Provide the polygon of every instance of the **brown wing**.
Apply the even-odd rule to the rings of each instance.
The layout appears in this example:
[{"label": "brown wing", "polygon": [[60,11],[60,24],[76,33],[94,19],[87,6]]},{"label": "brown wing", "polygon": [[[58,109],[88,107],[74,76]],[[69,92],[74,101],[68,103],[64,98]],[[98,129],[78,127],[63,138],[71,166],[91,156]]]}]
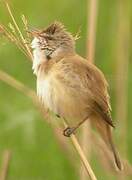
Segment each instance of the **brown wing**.
[{"label": "brown wing", "polygon": [[75,93],[79,93],[77,94],[82,96],[80,98],[87,102],[87,106],[89,109],[91,105],[91,111],[93,111],[99,114],[102,118],[104,120],[110,125],[114,127],[111,117],[110,113],[111,107],[110,107],[108,91],[107,90],[108,84],[103,74],[98,68],[87,61],[81,57],[77,55],[72,57],[64,59],[63,59],[61,63],[60,61],[61,67],[59,71],[59,78],[67,84],[67,86],[70,86],[75,88]]},{"label": "brown wing", "polygon": [[109,100],[109,96],[107,88],[108,88],[108,84],[103,74],[98,68],[93,65],[87,63],[87,84],[91,84],[88,86],[91,96],[93,103],[93,110],[99,114],[107,123],[113,127],[114,127],[111,116],[110,112],[111,110],[111,108]]}]

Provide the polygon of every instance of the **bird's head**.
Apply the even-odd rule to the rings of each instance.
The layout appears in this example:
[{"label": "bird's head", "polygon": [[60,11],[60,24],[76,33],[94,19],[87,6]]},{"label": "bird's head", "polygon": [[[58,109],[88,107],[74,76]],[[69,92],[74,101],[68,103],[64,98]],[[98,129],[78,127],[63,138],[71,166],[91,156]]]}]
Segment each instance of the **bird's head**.
[{"label": "bird's head", "polygon": [[70,54],[74,53],[75,49],[75,40],[73,36],[68,32],[66,31],[65,26],[58,22],[55,22],[43,30],[42,31],[36,30],[37,31],[32,31],[31,33],[34,38],[31,45],[34,50],[36,49],[40,51],[45,57],[48,60],[53,58],[62,57],[66,55],[66,54]]}]

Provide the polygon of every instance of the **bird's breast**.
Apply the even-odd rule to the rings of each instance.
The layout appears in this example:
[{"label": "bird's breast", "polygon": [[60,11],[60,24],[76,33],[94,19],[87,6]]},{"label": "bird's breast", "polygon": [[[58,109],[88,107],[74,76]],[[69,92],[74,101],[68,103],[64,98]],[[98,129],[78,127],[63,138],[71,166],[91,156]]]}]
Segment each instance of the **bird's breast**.
[{"label": "bird's breast", "polygon": [[38,79],[37,77],[37,94],[42,103],[46,106],[45,107],[50,109],[51,111],[53,108],[53,91],[52,93],[53,89],[51,85],[51,82],[50,77],[42,77],[44,78],[39,77]]},{"label": "bird's breast", "polygon": [[55,78],[54,77],[49,75],[41,78],[42,77],[37,78],[37,94],[39,98],[46,108],[50,110],[56,114],[60,115],[60,116],[65,118],[74,120],[81,119],[87,116],[87,115],[84,111],[84,105],[80,98],[78,97],[77,96],[75,91],[71,90],[71,88],[67,86],[67,87],[65,86]]}]

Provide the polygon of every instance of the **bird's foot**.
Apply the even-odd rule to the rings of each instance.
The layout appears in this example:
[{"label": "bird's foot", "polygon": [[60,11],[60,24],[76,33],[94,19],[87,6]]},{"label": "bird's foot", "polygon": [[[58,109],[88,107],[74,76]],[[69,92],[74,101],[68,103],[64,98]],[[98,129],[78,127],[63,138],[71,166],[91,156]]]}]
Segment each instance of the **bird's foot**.
[{"label": "bird's foot", "polygon": [[64,129],[63,134],[64,136],[68,137],[72,136],[70,135],[73,134],[75,130],[74,126],[73,128],[67,127],[68,128]]}]

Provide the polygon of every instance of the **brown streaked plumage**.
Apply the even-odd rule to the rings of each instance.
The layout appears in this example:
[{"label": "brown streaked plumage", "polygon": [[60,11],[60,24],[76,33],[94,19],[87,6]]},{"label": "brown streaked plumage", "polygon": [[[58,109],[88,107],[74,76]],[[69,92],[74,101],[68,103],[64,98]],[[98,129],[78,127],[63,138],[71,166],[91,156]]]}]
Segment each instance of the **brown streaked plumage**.
[{"label": "brown streaked plumage", "polygon": [[42,31],[38,31],[32,32],[34,38],[32,42],[33,53],[34,57],[33,66],[33,70],[37,77],[37,93],[39,97],[46,107],[52,111],[57,115],[66,119],[72,128],[69,128],[64,131],[65,135],[69,135],[77,129],[83,122],[89,118],[92,124],[94,124],[100,133],[105,142],[112,151],[114,156],[117,167],[121,170],[122,166],[118,154],[115,149],[112,139],[111,131],[114,126],[112,120],[110,112],[111,110],[107,88],[108,84],[102,72],[94,65],[93,65],[80,56],[76,54],[75,49],[75,41],[73,37],[70,33],[66,31],[63,25],[57,22],[55,22],[47,28]]}]

